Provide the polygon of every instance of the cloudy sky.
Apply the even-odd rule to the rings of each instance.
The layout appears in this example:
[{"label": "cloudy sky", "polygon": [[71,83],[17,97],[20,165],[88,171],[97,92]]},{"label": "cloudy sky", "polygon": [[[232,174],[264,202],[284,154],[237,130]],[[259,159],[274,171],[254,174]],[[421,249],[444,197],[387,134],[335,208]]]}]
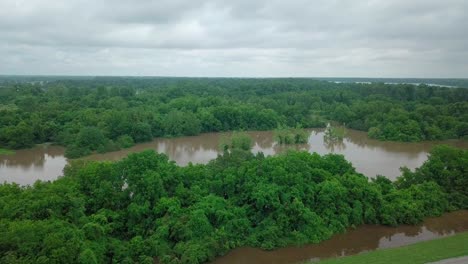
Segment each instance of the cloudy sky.
[{"label": "cloudy sky", "polygon": [[109,0],[0,0],[0,74],[105,75],[207,76],[251,76],[264,77],[295,76],[400,77],[468,77],[468,1],[462,0],[231,0],[185,0],[131,1]]}]

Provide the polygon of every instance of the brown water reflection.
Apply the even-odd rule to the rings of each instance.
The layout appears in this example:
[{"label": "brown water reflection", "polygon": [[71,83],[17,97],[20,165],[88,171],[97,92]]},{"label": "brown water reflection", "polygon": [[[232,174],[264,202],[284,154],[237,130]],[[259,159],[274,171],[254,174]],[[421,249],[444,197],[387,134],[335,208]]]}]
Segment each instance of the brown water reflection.
[{"label": "brown water reflection", "polygon": [[6,182],[15,182],[21,184],[31,184],[38,179],[43,180],[54,180],[61,174],[64,167],[68,162],[64,155],[65,148],[63,147],[46,144],[42,144],[30,149],[16,150],[15,155],[0,155],[0,183]]},{"label": "brown water reflection", "polygon": [[[449,141],[410,143],[392,142],[385,142],[369,139],[365,132],[349,130],[343,142],[336,142],[328,143],[323,141],[323,129],[309,129],[310,134],[308,143],[294,146],[282,146],[275,143],[271,131],[248,132],[255,142],[253,152],[263,151],[267,156],[282,152],[289,148],[301,149],[324,154],[332,152],[342,154],[354,165],[359,172],[371,177],[381,173],[393,180],[400,174],[399,167],[406,166],[412,169],[420,166],[427,158],[427,153],[434,145],[443,143],[463,148],[468,148],[468,141],[461,141],[453,140]],[[65,148],[48,145],[42,145],[31,149],[20,150],[14,155],[0,155],[0,181],[16,182],[20,184],[32,184],[36,179],[47,180],[53,180],[62,174],[62,170],[68,161],[63,155]],[[147,143],[140,144],[128,149],[109,153],[92,155],[85,158],[96,160],[118,160],[126,156],[130,153],[150,149],[165,153],[179,164],[184,165],[190,163],[205,163],[212,159],[216,158],[219,152],[219,140],[231,133],[209,133],[196,136],[173,138],[159,138]]]},{"label": "brown water reflection", "polygon": [[326,258],[351,255],[382,248],[388,248],[401,246],[435,238],[450,235],[468,230],[468,212],[467,210],[448,213],[440,217],[427,219],[423,224],[416,226],[403,226],[392,228],[393,227],[365,225],[349,231],[344,234],[337,235],[326,241],[319,244],[315,244],[299,247],[288,247],[270,251],[266,251],[254,248],[240,248],[233,250],[226,255],[215,260],[211,264],[248,264],[253,263],[288,264],[302,262],[310,260],[315,261]]}]

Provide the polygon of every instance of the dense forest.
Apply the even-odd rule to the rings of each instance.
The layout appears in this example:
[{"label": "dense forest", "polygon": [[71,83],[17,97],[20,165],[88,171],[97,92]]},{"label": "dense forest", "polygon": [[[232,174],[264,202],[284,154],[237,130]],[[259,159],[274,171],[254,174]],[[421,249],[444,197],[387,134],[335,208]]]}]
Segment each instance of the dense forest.
[{"label": "dense forest", "polygon": [[67,147],[66,156],[72,158],[83,156],[95,151],[106,152],[128,147],[138,142],[150,141],[153,137],[195,135],[204,132],[236,130],[267,130],[289,127],[321,127],[330,121],[338,122],[350,128],[367,131],[370,137],[381,140],[404,141],[418,141],[468,137],[468,88],[446,88],[423,85],[371,83],[337,83],[308,79],[250,79],[228,78],[129,78],[108,77],[78,78],[68,80],[48,79],[37,81],[4,81],[0,88],[0,148],[26,148],[38,143],[53,142]]},{"label": "dense forest", "polygon": [[236,247],[250,246],[268,249],[294,244],[317,243],[345,230],[363,224],[382,224],[386,225],[413,224],[420,222],[424,217],[440,215],[444,212],[468,207],[468,179],[466,175],[468,151],[441,145],[433,149],[428,160],[416,171],[404,169],[401,177],[394,183],[382,176],[370,180],[356,171],[341,155],[331,154],[323,155],[292,151],[276,156],[266,157],[261,153],[255,155],[250,152],[248,138],[238,137],[227,144],[223,154],[206,165],[191,165],[181,167],[168,160],[167,156],[150,151],[132,154],[119,162],[101,162],[77,160],[65,168],[64,176],[53,182],[37,182],[31,187],[5,183],[0,186],[0,263],[153,263],[156,258],[162,263],[203,263]]}]

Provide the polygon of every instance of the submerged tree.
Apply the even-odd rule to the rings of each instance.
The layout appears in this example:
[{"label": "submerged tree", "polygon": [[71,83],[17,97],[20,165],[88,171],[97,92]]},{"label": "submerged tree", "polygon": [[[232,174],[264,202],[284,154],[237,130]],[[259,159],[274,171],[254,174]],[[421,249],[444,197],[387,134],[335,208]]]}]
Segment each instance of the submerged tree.
[{"label": "submerged tree", "polygon": [[274,136],[276,140],[279,144],[300,144],[307,143],[309,135],[309,134],[306,130],[302,129],[300,125],[299,125],[294,128],[280,127],[274,130]]},{"label": "submerged tree", "polygon": [[346,135],[346,131],[345,127],[339,126],[340,127],[336,127],[329,125],[328,125],[325,131],[324,136],[324,141],[328,142],[333,141],[342,141]]},{"label": "submerged tree", "polygon": [[237,149],[238,150],[250,151],[253,145],[253,143],[252,139],[247,133],[243,132],[233,132],[230,136],[226,136],[221,138],[220,143],[220,149],[224,151],[233,150]]}]

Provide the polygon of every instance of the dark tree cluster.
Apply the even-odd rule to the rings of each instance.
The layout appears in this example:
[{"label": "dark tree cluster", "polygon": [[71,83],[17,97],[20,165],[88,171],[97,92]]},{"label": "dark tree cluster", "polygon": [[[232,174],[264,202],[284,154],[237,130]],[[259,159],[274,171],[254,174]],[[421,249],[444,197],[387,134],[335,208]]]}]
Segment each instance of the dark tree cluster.
[{"label": "dark tree cluster", "polygon": [[445,88],[422,85],[401,84],[397,85],[382,84],[337,83],[307,79],[180,78],[133,78],[104,77],[100,78],[81,78],[32,82],[5,82],[0,89],[0,147],[13,149],[30,147],[37,143],[54,142],[67,147],[66,155],[71,158],[83,156],[93,152],[106,152],[128,147],[136,143],[151,140],[155,137],[193,135],[205,132],[244,130],[269,130],[281,127],[324,127],[327,121],[335,121],[355,129],[368,131],[370,137],[382,140],[409,141],[434,140],[454,138],[466,138],[468,134],[468,89],[458,88]]},{"label": "dark tree cluster", "polygon": [[361,224],[382,224],[387,225],[416,224],[428,216],[435,216],[447,211],[468,207],[468,186],[466,170],[468,151],[444,146],[435,148],[426,162],[414,172],[405,169],[401,178],[395,183],[381,176],[371,180],[360,174],[340,155],[330,154],[322,156],[305,152],[289,152],[281,155],[266,157],[260,153],[256,155],[246,150],[247,142],[241,135],[216,159],[205,165],[178,166],[164,155],[149,151],[129,155],[126,159],[116,162],[97,162],[77,160],[65,169],[64,176],[53,182],[36,182],[33,186],[25,187],[6,183],[0,186],[0,263],[154,263],[155,259],[163,263],[204,263],[237,247],[250,246],[268,249],[290,245],[317,243]]}]

